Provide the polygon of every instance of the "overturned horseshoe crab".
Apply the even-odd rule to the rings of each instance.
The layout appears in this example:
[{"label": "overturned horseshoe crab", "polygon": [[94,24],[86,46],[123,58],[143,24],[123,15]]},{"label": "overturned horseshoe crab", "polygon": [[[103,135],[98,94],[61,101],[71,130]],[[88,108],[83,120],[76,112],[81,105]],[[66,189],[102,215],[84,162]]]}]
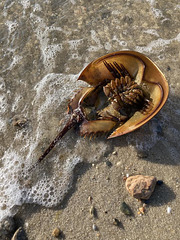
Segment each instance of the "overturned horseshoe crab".
[{"label": "overturned horseshoe crab", "polygon": [[119,51],[103,56],[92,62],[83,70],[78,79],[78,80],[82,80],[90,84],[90,87],[82,88],[68,104],[68,112],[71,116],[69,121],[52,142],[43,154],[39,157],[38,162],[42,161],[56,144],[66,133],[69,130],[76,125],[79,125],[81,136],[92,136],[100,133],[110,133],[108,139],[120,136],[133,131],[141,126],[151,119],[154,115],[158,113],[167,100],[169,90],[167,81],[162,73],[156,65],[147,57],[140,53],[132,51]]}]

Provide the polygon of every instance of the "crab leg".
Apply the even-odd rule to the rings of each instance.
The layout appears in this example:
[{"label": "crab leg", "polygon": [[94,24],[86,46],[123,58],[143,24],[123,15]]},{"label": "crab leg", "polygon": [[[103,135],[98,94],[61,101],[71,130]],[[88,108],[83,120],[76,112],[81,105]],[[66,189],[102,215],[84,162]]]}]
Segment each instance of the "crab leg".
[{"label": "crab leg", "polygon": [[110,120],[96,120],[92,121],[85,121],[81,124],[80,129],[80,135],[83,136],[90,136],[92,134],[94,135],[100,133],[107,133],[111,131],[115,126],[117,123],[117,122]]}]

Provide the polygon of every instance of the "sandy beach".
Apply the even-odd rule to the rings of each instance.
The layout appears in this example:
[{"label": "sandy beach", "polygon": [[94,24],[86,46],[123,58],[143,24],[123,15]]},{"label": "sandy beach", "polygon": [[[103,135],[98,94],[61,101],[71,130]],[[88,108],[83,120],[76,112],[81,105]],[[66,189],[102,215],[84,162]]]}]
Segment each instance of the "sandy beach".
[{"label": "sandy beach", "polygon": [[[10,1],[2,0],[0,4],[1,14],[0,42],[1,60],[0,95],[0,221],[11,215],[15,222],[15,230],[22,226],[25,233],[24,239],[33,240],[71,239],[76,240],[176,240],[180,239],[180,231],[179,227],[180,219],[180,148],[179,144],[180,126],[179,122],[180,112],[179,86],[180,46],[180,6],[178,0],[167,1],[161,0],[93,1],[82,0]],[[76,91],[88,83],[77,80],[82,69],[95,59],[109,53],[123,50],[139,51],[155,62],[167,79],[170,91],[168,99],[164,106],[156,116],[143,126],[135,131],[117,138],[107,140],[105,136],[100,136],[91,139],[80,137],[78,128],[70,130],[46,158],[28,176],[27,171],[36,161],[63,126],[67,120],[67,104]],[[163,185],[157,185],[150,199],[146,202],[144,215],[138,211],[143,206],[142,202],[135,199],[126,191],[124,178],[130,176],[139,174],[153,176],[163,181]],[[122,202],[127,202],[132,211],[132,216],[127,216],[121,210]],[[51,234],[55,228],[60,228],[60,235],[56,238]],[[0,236],[4,239],[11,239],[13,232],[6,237],[0,228]],[[118,226],[114,224],[114,218],[120,222]],[[92,206],[96,211],[92,215]]]}]

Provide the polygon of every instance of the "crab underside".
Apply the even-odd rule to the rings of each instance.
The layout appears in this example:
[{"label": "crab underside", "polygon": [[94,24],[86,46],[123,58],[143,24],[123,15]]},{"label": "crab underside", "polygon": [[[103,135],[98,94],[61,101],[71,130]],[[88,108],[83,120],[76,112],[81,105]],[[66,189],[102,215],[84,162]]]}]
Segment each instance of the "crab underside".
[{"label": "crab underside", "polygon": [[63,129],[40,157],[37,161],[42,161],[45,157],[68,130],[77,125],[79,125],[81,136],[93,136],[98,134],[111,133],[108,138],[116,137],[125,134],[134,130],[141,126],[151,119],[163,106],[168,96],[168,86],[164,76],[152,61],[140,53],[128,51],[123,51],[106,55],[94,61],[87,66],[80,75],[78,79],[85,81],[92,86],[83,88],[82,88],[68,104],[68,112],[70,115],[70,120]]},{"label": "crab underside", "polygon": [[[143,115],[147,115],[151,110],[153,106],[153,103],[148,92],[146,92],[142,84],[136,83],[135,79],[132,78],[127,70],[122,64],[119,66],[117,62],[109,63],[105,61],[104,62],[105,67],[112,73],[112,79],[105,79],[95,87],[91,87],[86,89],[84,94],[84,89],[79,92],[69,104],[69,114],[73,114],[73,111],[78,108],[80,109],[84,116],[84,118],[80,126],[80,136],[93,136],[98,134],[109,133],[117,127],[122,125],[133,116],[135,112],[140,111]],[[76,106],[75,101],[77,104]]]}]

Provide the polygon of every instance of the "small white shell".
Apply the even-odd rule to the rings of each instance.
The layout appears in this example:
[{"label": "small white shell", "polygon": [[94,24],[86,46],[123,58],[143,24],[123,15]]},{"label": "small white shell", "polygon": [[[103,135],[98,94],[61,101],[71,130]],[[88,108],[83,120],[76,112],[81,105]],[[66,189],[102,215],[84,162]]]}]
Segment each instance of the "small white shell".
[{"label": "small white shell", "polygon": [[95,231],[99,230],[98,229],[96,225],[94,224],[93,223],[92,229]]},{"label": "small white shell", "polygon": [[167,214],[170,214],[172,209],[170,209],[172,208],[168,206],[167,209]]},{"label": "small white shell", "polygon": [[127,179],[129,177],[129,173],[127,173],[126,175]]}]

